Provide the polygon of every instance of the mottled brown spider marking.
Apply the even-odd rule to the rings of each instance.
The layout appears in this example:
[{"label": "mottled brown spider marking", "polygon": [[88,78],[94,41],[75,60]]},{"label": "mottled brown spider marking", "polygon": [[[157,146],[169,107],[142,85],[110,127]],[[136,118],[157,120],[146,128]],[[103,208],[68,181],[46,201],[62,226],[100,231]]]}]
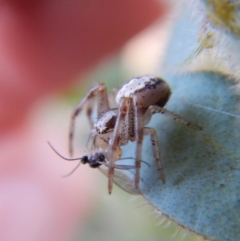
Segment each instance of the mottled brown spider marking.
[{"label": "mottled brown spider marking", "polygon": [[98,134],[105,134],[113,131],[115,125],[117,114],[117,109],[112,109],[107,111],[99,118],[99,120],[94,125],[94,127]]}]

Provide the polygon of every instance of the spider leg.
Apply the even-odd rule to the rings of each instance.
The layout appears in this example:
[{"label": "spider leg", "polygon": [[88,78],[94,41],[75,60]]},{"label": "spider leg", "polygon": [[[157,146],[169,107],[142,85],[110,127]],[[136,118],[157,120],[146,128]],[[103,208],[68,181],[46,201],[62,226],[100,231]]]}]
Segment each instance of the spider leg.
[{"label": "spider leg", "polygon": [[135,127],[136,145],[136,157],[135,164],[136,168],[135,179],[135,188],[137,189],[139,185],[140,176],[141,160],[142,149],[143,135],[143,112],[139,105],[138,104],[137,100],[137,96],[135,96],[133,97],[133,101],[135,116]]},{"label": "spider leg", "polygon": [[86,114],[91,127],[92,130],[94,124],[92,119],[92,115],[94,103],[94,98],[89,99],[86,103]]},{"label": "spider leg", "polygon": [[118,113],[115,125],[111,139],[109,141],[109,145],[107,149],[109,164],[109,168],[108,175],[109,179],[108,182],[108,186],[109,194],[111,194],[113,185],[113,181],[114,169],[116,159],[115,154],[119,152],[120,139],[122,126],[124,119],[127,114],[129,107],[129,102],[128,98],[122,98],[120,101],[118,111]]},{"label": "spider leg", "polygon": [[112,107],[116,107],[117,105],[116,100],[116,96],[119,90],[119,88],[113,88],[112,90],[108,95],[108,97]]},{"label": "spider leg", "polygon": [[148,127],[144,127],[143,131],[144,133],[144,135],[150,135],[151,140],[154,154],[154,156],[156,160],[158,168],[158,170],[160,173],[160,177],[164,184],[165,182],[165,178],[164,171],[161,164],[159,148],[159,144],[156,131],[155,129]]},{"label": "spider leg", "polygon": [[105,112],[109,110],[109,102],[106,86],[102,83],[101,82],[101,87],[99,89],[98,100],[97,111],[97,115],[98,121],[99,119]]},{"label": "spider leg", "polygon": [[[69,153],[71,157],[73,154],[73,144],[72,146],[74,134],[75,120],[84,107],[86,104],[87,106],[87,115],[91,125],[93,126],[93,124],[91,120],[92,106],[93,98],[95,98],[98,93],[102,93],[99,95],[102,96],[104,95],[104,90],[106,93],[106,89],[103,83],[98,83],[90,89],[86,96],[78,103],[73,112],[71,116],[70,126],[69,135]],[[98,108],[99,106],[102,107],[99,112],[106,108],[105,104],[98,104]],[[103,99],[101,98],[100,98],[101,100]],[[106,102],[105,100],[104,103]]]},{"label": "spider leg", "polygon": [[181,123],[193,129],[200,130],[202,130],[202,127],[201,127],[186,120],[180,116],[172,112],[167,110],[167,109],[154,105],[150,106],[149,108],[152,114],[159,113],[164,114],[172,119]]}]

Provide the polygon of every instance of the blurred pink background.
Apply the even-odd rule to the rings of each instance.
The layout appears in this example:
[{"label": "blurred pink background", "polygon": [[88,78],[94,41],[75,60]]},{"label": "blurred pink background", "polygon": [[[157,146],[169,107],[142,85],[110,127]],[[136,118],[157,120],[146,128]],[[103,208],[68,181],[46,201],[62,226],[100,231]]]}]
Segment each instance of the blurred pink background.
[{"label": "blurred pink background", "polygon": [[[81,76],[109,54],[121,48],[126,41],[157,19],[162,18],[167,10],[166,6],[159,1],[149,0],[94,1],[32,0],[1,0],[0,5],[0,125],[0,241],[21,240],[40,240],[68,240],[71,236],[77,222],[84,220],[90,207],[94,204],[94,184],[92,172],[85,169],[70,179],[62,181],[59,175],[66,174],[66,163],[61,162],[48,146],[46,142],[57,132],[56,123],[61,123],[61,117],[56,109],[55,119],[48,118],[46,110],[39,114],[34,111],[36,106],[39,101],[45,100],[58,91],[68,88]],[[66,150],[68,123],[62,122],[63,127],[59,134],[63,139],[51,139],[58,150]]]}]

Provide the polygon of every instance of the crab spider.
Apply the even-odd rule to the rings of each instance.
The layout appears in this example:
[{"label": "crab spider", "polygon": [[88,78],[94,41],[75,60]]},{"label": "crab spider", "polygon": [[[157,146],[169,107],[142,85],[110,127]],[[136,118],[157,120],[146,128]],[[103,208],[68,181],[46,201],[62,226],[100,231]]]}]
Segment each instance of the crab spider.
[{"label": "crab spider", "polygon": [[[160,174],[161,181],[165,182],[164,174],[160,159],[160,155],[158,139],[156,131],[154,128],[146,127],[146,125],[150,120],[152,115],[156,113],[164,114],[173,119],[194,129],[201,130],[202,128],[187,121],[181,117],[163,108],[167,102],[171,94],[170,86],[161,78],[144,75],[146,76],[137,77],[132,79],[123,85],[116,95],[116,101],[118,108],[110,109],[107,91],[105,85],[102,83],[98,83],[90,89],[84,98],[78,104],[72,114],[69,135],[69,151],[71,156],[75,121],[76,118],[86,105],[87,113],[92,130],[93,135],[100,141],[95,145],[106,148],[106,154],[109,161],[108,167],[109,167],[108,177],[109,175],[108,188],[110,194],[112,190],[115,163],[121,156],[121,146],[126,144],[130,141],[136,141],[136,147],[135,166],[136,170],[135,175],[135,188],[138,189],[140,177],[141,159],[143,136],[146,135],[150,135],[154,154]],[[98,96],[97,115],[97,121],[94,125],[91,119],[92,107],[93,99]]]}]

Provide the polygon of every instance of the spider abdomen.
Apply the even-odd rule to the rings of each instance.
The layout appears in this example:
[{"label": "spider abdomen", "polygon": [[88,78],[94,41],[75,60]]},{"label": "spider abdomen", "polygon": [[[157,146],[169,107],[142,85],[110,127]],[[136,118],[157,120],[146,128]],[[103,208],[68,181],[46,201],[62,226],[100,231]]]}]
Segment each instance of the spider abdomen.
[{"label": "spider abdomen", "polygon": [[165,106],[171,94],[171,92],[170,88],[166,82],[162,79],[158,77],[152,77],[148,75],[144,75],[146,76],[137,77],[132,79],[123,86],[118,92],[116,96],[116,101],[119,105],[121,97],[122,98],[132,98],[135,96],[139,105],[140,106],[144,109],[147,108],[152,105],[157,105],[161,107]]}]

